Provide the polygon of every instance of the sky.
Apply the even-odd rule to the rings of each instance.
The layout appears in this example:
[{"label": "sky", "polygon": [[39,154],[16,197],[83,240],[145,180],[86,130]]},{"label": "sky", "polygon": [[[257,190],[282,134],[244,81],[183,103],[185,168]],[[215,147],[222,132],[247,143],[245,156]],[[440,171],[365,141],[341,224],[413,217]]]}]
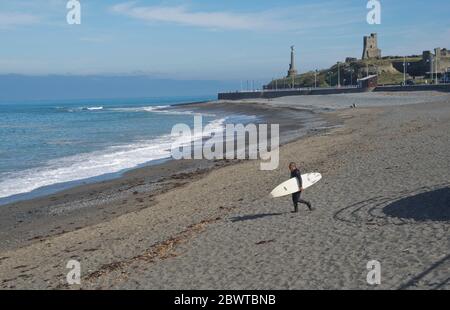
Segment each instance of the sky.
[{"label": "sky", "polygon": [[296,46],[298,71],[303,72],[327,67],[348,57],[361,57],[363,36],[374,32],[378,33],[380,47],[384,55],[421,54],[423,50],[429,50],[439,46],[450,48],[450,0],[413,1],[409,0],[381,0],[381,25],[369,25],[366,20],[368,0],[225,0],[139,0],[135,1],[117,0],[81,0],[81,25],[69,25],[66,20],[68,0],[0,0],[0,74],[46,75],[51,74],[86,75],[133,75],[142,74],[160,78],[226,80],[267,80],[285,75],[288,69],[291,44]]}]

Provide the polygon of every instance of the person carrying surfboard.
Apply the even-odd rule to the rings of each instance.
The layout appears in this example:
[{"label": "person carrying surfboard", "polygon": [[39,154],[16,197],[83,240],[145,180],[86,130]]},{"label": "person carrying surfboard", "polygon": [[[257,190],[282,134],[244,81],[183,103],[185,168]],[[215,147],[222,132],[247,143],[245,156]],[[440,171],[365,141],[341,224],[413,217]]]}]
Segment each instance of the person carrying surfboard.
[{"label": "person carrying surfboard", "polygon": [[289,165],[289,169],[291,173],[291,178],[297,178],[298,180],[300,191],[297,192],[292,194],[292,198],[294,206],[294,213],[298,213],[298,205],[299,203],[307,205],[309,210],[312,211],[313,209],[311,203],[302,199],[301,198],[301,194],[303,190],[302,183],[302,178],[300,170],[297,167],[296,163],[292,162]]}]

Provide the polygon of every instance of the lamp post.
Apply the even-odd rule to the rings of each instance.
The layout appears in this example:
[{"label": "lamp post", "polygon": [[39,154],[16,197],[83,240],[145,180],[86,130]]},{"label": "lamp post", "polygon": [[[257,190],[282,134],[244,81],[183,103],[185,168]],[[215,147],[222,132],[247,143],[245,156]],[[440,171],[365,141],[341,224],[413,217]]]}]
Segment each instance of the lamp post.
[{"label": "lamp post", "polygon": [[429,64],[430,62],[430,81],[431,79],[430,83],[432,84],[434,79],[434,66],[433,62],[434,60],[433,55],[430,55]]},{"label": "lamp post", "polygon": [[318,71],[316,68],[315,73],[315,88],[317,88],[317,75]]},{"label": "lamp post", "polygon": [[406,86],[406,76],[407,68],[410,64],[406,62],[406,57],[404,57],[404,64],[403,62],[404,70],[404,78],[403,85]]},{"label": "lamp post", "polygon": [[404,66],[404,78],[403,85],[406,86],[406,57],[404,57],[403,68]]},{"label": "lamp post", "polygon": [[436,80],[435,84],[438,84],[439,83],[438,78],[438,57],[436,57],[435,62],[436,70],[435,68],[436,76]]},{"label": "lamp post", "polygon": [[337,87],[339,88],[341,87],[340,78],[340,62],[337,63],[338,69],[338,80]]}]

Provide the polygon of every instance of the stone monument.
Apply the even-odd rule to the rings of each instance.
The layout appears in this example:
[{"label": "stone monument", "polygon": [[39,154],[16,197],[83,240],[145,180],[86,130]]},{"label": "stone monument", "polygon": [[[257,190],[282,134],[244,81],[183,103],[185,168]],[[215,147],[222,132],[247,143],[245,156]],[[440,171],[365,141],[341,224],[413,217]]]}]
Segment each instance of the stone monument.
[{"label": "stone monument", "polygon": [[293,46],[291,46],[291,62],[289,68],[289,69],[287,77],[290,78],[295,77],[298,73],[295,67],[295,47]]}]

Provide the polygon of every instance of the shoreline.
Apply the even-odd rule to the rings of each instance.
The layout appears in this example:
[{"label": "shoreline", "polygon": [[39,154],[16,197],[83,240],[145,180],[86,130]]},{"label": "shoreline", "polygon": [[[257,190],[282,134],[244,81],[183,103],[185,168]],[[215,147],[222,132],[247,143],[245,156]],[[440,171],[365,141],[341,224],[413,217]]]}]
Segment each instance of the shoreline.
[{"label": "shoreline", "polygon": [[[293,141],[313,130],[325,130],[340,125],[335,119],[324,119],[325,113],[345,108],[349,108],[349,105],[342,105],[330,104],[333,100],[345,98],[345,94],[334,95],[314,96],[315,98],[304,96],[294,96],[269,99],[250,99],[230,101],[224,100],[187,102],[166,106],[168,107],[164,109],[183,112],[189,107],[193,108],[193,112],[205,113],[216,112],[225,115],[238,114],[250,116],[257,110],[260,118],[268,123],[276,123],[280,114],[275,117],[271,115],[271,111],[289,111],[311,113],[323,120],[322,125],[317,120],[315,124],[309,124],[302,132],[298,132],[293,123],[287,124],[282,122],[280,145]],[[53,184],[28,192],[0,198],[0,207],[11,205],[17,203],[60,194],[68,190],[82,186],[104,182],[119,179],[129,172],[146,167],[151,167],[172,160],[171,158],[165,158],[154,160],[141,164],[136,167],[129,168],[88,178]],[[376,96],[377,104],[382,105],[387,105],[379,102],[384,96],[405,97],[407,103],[397,102],[398,105],[404,104],[419,103],[429,100],[430,96],[439,101],[447,95],[438,92],[428,91],[427,92],[415,93],[404,92],[392,93],[380,92],[375,95],[372,93],[352,94],[356,99],[352,98],[351,103],[358,107],[372,107],[364,103],[368,96]],[[311,119],[305,122],[312,123]],[[281,113],[284,118],[287,115]],[[297,102],[301,102],[300,106]]]},{"label": "shoreline", "polygon": [[[181,174],[172,179],[172,189],[150,196],[148,190],[153,184],[147,170],[131,176],[120,185],[127,189],[121,193],[129,200],[123,204],[123,197],[96,207],[79,218],[84,227],[70,229],[63,227],[47,236],[43,235],[33,240],[17,240],[0,250],[1,288],[64,288],[65,262],[70,258],[80,259],[84,268],[82,288],[219,289],[245,289],[358,288],[365,287],[365,265],[369,259],[381,259],[385,274],[382,288],[427,287],[437,283],[445,288],[445,267],[448,262],[448,236],[450,216],[444,205],[449,186],[448,137],[450,98],[446,97],[444,101],[397,106],[345,109],[323,114],[328,118],[343,123],[343,127],[312,133],[280,147],[280,168],[270,172],[258,171],[258,161],[216,162],[213,166],[198,170],[193,165],[191,173]],[[318,209],[311,214],[304,210],[297,216],[290,215],[290,199],[272,200],[265,196],[272,188],[286,177],[285,165],[294,158],[305,171],[320,171],[325,179],[306,193]],[[1,219],[10,226],[0,233],[3,241],[7,239],[5,233],[14,232],[18,236],[31,232],[40,234],[26,223],[16,223],[19,213],[14,217]],[[107,183],[98,183],[86,200],[100,198],[103,189],[115,190]],[[65,219],[63,214],[57,222],[70,224],[74,217],[73,213]],[[416,199],[411,211],[404,209],[411,204],[408,199]],[[431,265],[435,265],[434,273],[423,273]],[[177,167],[161,167],[161,173],[168,169],[177,172]],[[431,202],[430,211],[424,212],[421,208]],[[46,224],[37,220],[34,229]],[[35,201],[34,210],[39,213],[39,202]],[[286,111],[285,105],[275,108]],[[101,220],[96,223],[91,220],[96,217]]]},{"label": "shoreline", "polygon": [[[135,170],[148,167],[157,166],[162,163],[168,162],[174,160],[169,157],[160,159],[148,161],[137,166],[110,173],[103,174],[88,178],[53,184],[32,190],[31,192],[22,193],[0,198],[0,207],[6,206],[20,202],[28,201],[39,198],[57,195],[65,191],[82,186],[118,179]],[[242,104],[224,103],[219,103],[215,101],[199,101],[168,106],[163,110],[184,112],[189,107],[194,107],[193,111],[189,110],[189,112],[203,114],[207,114],[212,112],[217,113],[217,117],[221,117],[232,118],[238,116],[246,117],[251,115],[256,117],[256,124],[263,123],[274,123],[274,119],[282,114],[279,109],[269,108],[256,109],[256,116],[255,109],[246,107]],[[282,121],[280,130],[281,138],[280,145],[303,135],[310,129],[316,125],[312,124],[306,124],[314,119],[318,120],[320,116],[313,113],[309,110],[299,110],[295,112],[311,113],[311,118],[300,118],[299,120],[307,125],[303,132],[294,132],[298,129],[294,126],[293,122],[288,122],[295,117],[281,115],[289,119],[286,121]],[[244,125],[250,121],[245,119]],[[272,115],[273,110],[276,116]],[[244,104],[248,106],[249,102]]]},{"label": "shoreline", "polygon": [[[19,201],[27,200],[52,194],[86,183],[95,183],[116,178],[132,169],[157,164],[164,161],[168,158],[164,151],[157,152],[152,156],[133,161],[129,163],[119,164],[110,169],[99,169],[93,173],[74,173],[66,177],[61,178],[50,176],[47,181],[40,182],[39,178],[32,183],[27,184],[26,175],[22,173],[39,175],[39,169],[43,173],[57,166],[48,162],[62,160],[74,161],[81,156],[92,156],[88,160],[112,151],[116,147],[129,148],[134,147],[138,152],[141,142],[156,143],[161,139],[164,143],[165,132],[160,130],[160,134],[152,134],[153,130],[146,130],[147,136],[138,140],[130,138],[117,143],[109,139],[110,145],[99,139],[95,141],[84,141],[93,144],[97,143],[99,147],[71,150],[75,152],[66,154],[62,152],[59,157],[45,159],[37,165],[18,166],[15,170],[7,168],[5,174],[5,179],[19,179],[13,183],[4,182],[0,186],[6,186],[1,190],[0,206]],[[116,106],[120,100],[114,99],[102,99],[106,102],[90,103],[90,108],[87,99],[84,103],[79,100],[68,101],[68,105],[64,106],[64,100],[58,101],[61,105],[45,106],[50,101],[45,101],[42,107],[43,113],[51,112],[92,112],[95,116],[97,111],[104,110],[108,113],[118,111],[127,113],[152,111],[166,113],[163,111],[179,104],[187,104],[195,102],[202,103],[207,101],[200,99],[193,101],[175,101],[178,99],[165,99],[159,104],[169,104],[154,106],[155,102],[146,102],[141,99],[130,98],[130,107],[121,108]],[[57,140],[49,142],[50,145],[62,142]],[[112,101],[111,105],[104,107],[107,101]],[[189,115],[190,111],[179,113]],[[60,162],[60,168],[65,166]],[[19,158],[19,162],[25,162]],[[102,164],[99,160],[98,165]]]},{"label": "shoreline", "polygon": [[[242,160],[180,160],[167,159],[151,162],[113,174],[109,177],[100,176],[87,180],[74,181],[72,186],[65,183],[49,186],[56,188],[60,186],[68,186],[60,190],[55,190],[49,193],[43,193],[31,198],[18,200],[0,205],[0,236],[4,241],[0,246],[0,250],[8,250],[31,244],[37,240],[41,240],[59,235],[116,218],[122,215],[140,210],[145,202],[152,201],[154,197],[186,184],[186,180],[194,180],[204,176],[214,169],[241,162]],[[245,115],[253,114],[258,117],[257,123],[271,123],[276,121],[280,123],[280,146],[299,139],[304,136],[329,129],[325,123],[331,128],[339,122],[335,119],[308,111],[306,119],[302,109],[286,115],[286,109],[273,107],[258,107],[258,103],[251,104],[206,102],[196,102],[187,104],[172,106],[168,109],[182,111],[189,107],[195,106],[194,112]],[[316,131],[312,122],[319,122],[322,126]],[[34,192],[18,195],[29,196]],[[112,203],[116,207],[109,207]]]}]

